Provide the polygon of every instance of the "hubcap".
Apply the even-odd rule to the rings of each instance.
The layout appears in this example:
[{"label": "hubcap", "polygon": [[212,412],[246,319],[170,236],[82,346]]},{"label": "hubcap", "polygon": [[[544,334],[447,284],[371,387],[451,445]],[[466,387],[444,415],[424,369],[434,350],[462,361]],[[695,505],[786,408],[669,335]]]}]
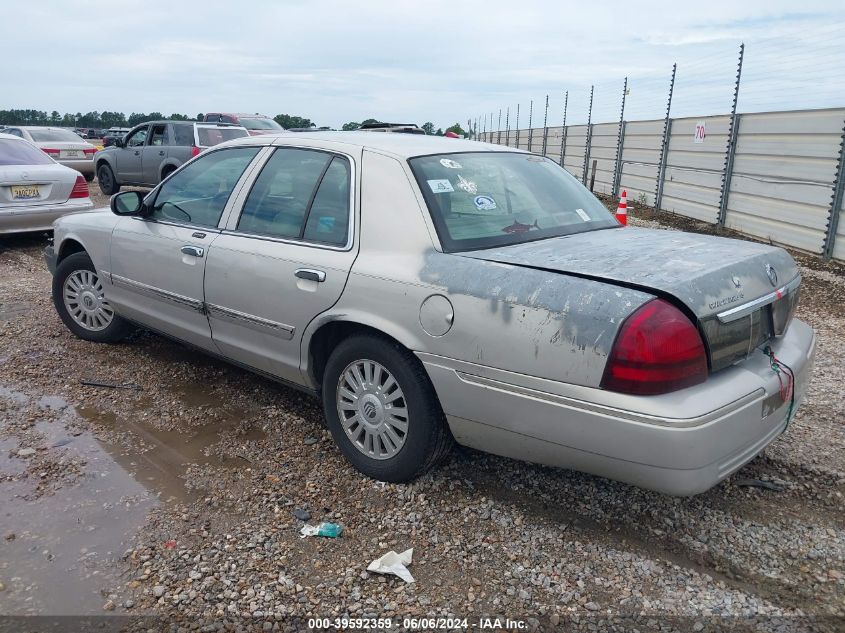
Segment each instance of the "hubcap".
[{"label": "hubcap", "polygon": [[370,360],[358,360],[347,366],[340,376],[336,398],[338,414],[342,427],[354,446],[362,453],[373,459],[384,460],[395,456],[405,444],[408,430],[408,415],[407,406],[402,389],[388,370],[380,363]]},{"label": "hubcap", "polygon": [[76,270],[66,278],[63,291],[64,304],[71,318],[79,325],[89,331],[100,331],[105,329],[112,321],[114,314],[113,310],[105,299],[102,284],[95,272],[88,270]]}]

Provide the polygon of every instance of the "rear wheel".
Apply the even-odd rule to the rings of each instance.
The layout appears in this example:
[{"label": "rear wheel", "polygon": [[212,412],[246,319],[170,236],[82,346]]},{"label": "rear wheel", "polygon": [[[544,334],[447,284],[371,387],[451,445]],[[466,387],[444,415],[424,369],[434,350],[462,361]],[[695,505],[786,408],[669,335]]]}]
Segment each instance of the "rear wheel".
[{"label": "rear wheel", "polygon": [[398,344],[385,338],[369,335],[358,335],[346,339],[337,346],[327,362],[323,379],[323,404],[328,427],[347,460],[361,472],[375,479],[392,482],[405,482],[414,479],[440,462],[450,451],[453,441],[434,390],[419,360]]},{"label": "rear wheel", "polygon": [[53,277],[52,292],[53,301],[59,316],[68,328],[79,337],[93,342],[112,343],[120,341],[133,331],[133,326],[116,314],[106,299],[102,282],[88,254],[83,251],[68,256],[59,264]]},{"label": "rear wheel", "polygon": [[84,177],[87,183],[88,181],[89,183],[93,181],[95,176],[94,173],[87,173],[89,174],[84,174]]},{"label": "rear wheel", "polygon": [[120,190],[120,186],[117,182],[112,169],[108,164],[104,162],[99,165],[97,169],[97,177],[101,191],[106,195],[112,195],[116,193]]}]

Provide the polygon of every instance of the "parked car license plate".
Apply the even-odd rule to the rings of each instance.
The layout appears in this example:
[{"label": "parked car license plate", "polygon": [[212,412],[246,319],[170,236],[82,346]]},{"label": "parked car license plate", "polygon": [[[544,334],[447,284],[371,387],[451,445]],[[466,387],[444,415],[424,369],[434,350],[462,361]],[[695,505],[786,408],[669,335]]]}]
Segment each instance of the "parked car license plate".
[{"label": "parked car license plate", "polygon": [[23,200],[34,199],[40,197],[40,190],[38,185],[26,185],[24,186],[11,186],[11,195],[14,200]]},{"label": "parked car license plate", "polygon": [[83,157],[83,152],[80,150],[60,150],[60,158],[79,158]]}]

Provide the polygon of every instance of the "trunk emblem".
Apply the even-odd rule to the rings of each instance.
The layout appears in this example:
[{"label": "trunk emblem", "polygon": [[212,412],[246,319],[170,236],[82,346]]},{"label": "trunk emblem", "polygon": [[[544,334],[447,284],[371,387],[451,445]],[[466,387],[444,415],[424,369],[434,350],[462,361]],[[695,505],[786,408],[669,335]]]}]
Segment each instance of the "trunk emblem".
[{"label": "trunk emblem", "polygon": [[770,282],[771,282],[772,286],[777,286],[778,282],[778,276],[776,271],[768,262],[765,266],[765,270]]},{"label": "trunk emblem", "polygon": [[741,287],[741,282],[739,278],[735,276],[732,277],[732,282],[736,289],[742,288]]}]

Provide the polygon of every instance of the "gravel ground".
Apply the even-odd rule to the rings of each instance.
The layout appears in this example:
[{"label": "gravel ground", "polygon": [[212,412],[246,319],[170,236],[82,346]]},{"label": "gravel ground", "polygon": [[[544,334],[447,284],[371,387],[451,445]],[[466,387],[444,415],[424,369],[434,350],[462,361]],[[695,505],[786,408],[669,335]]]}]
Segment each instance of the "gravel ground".
[{"label": "gravel ground", "polygon": [[[317,401],[148,333],[140,333],[119,346],[99,346],[76,339],[62,326],[49,301],[50,277],[41,260],[42,236],[0,239],[0,537],[0,614],[160,614],[174,627],[214,630],[225,622],[259,630],[302,630],[310,617],[392,618],[397,631],[404,617],[466,617],[469,630],[479,629],[481,616],[510,618],[533,630],[842,630],[845,625],[845,438],[843,428],[845,365],[845,270],[799,254],[805,286],[798,316],[815,326],[819,337],[816,371],[807,399],[789,432],[729,480],[703,495],[681,500],[580,473],[537,466],[458,449],[445,466],[410,485],[380,484],[349,468],[323,427]],[[413,584],[365,571],[369,562],[388,551],[413,548]],[[710,227],[633,208],[631,224],[711,232]],[[311,525],[328,519],[345,526],[341,538],[300,538],[297,511],[308,511]],[[138,384],[139,390],[80,386],[82,380]],[[738,485],[749,478],[769,482],[776,490]]]}]

